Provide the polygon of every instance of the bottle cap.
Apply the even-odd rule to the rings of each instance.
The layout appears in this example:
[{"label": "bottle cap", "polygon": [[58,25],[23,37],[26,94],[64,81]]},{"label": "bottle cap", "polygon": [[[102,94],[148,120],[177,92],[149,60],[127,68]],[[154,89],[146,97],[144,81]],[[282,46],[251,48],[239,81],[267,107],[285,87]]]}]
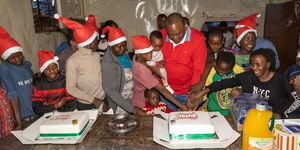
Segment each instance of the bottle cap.
[{"label": "bottle cap", "polygon": [[256,109],[260,111],[264,111],[265,109],[265,105],[260,103],[257,103],[256,105]]}]

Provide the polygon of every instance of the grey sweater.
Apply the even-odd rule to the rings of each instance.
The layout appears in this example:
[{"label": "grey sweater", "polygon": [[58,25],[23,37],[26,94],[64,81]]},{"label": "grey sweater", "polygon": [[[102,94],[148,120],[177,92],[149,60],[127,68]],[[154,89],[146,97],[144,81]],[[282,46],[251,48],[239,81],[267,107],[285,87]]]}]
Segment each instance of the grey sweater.
[{"label": "grey sweater", "polygon": [[118,106],[130,113],[133,110],[134,106],[122,97],[122,93],[123,87],[125,83],[125,75],[120,63],[117,57],[113,54],[111,49],[109,48],[108,48],[105,53],[103,57],[101,62],[102,74],[103,87],[108,101],[109,107],[113,109],[115,113],[117,106]]}]

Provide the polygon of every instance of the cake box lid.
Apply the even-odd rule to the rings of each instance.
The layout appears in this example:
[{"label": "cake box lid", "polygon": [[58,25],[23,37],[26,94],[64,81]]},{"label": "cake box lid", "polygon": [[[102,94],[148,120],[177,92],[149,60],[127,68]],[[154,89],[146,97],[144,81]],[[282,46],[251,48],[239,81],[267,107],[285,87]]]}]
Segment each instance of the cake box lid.
[{"label": "cake box lid", "polygon": [[[210,118],[208,112],[194,111],[181,111],[179,112],[174,112],[169,115],[169,130],[170,134],[211,134],[215,133],[215,131]],[[201,124],[201,126],[195,126],[195,124]]]},{"label": "cake box lid", "polygon": [[[218,112],[209,112],[209,115],[217,136],[217,139],[211,139],[200,141],[202,140],[192,140],[187,142],[173,143],[171,141],[169,136],[170,134],[170,121],[171,117],[169,116],[172,116],[178,112],[172,112],[168,114],[160,111],[156,111],[155,113],[161,115],[159,116],[154,116],[153,121],[153,141],[168,148],[173,149],[185,149],[206,148],[225,148],[227,147],[235,141],[241,135],[232,129],[230,125],[225,118],[225,117]],[[195,111],[196,115],[199,111]]]},{"label": "cake box lid", "polygon": [[[23,144],[73,144],[80,143],[91,129],[92,125],[94,124],[97,119],[100,112],[99,109],[92,109],[94,110],[89,110],[79,111],[75,110],[74,112],[79,113],[87,113],[89,117],[90,120],[88,125],[86,129],[82,135],[78,138],[74,138],[54,139],[38,139],[39,135],[40,135],[39,127],[43,124],[45,120],[51,116],[48,116],[54,113],[49,113],[45,114],[29,126],[25,129],[23,131],[19,130],[15,131],[12,131],[12,134]],[[53,112],[55,113],[64,114],[64,112]],[[109,111],[110,113],[112,112],[110,111]]]}]

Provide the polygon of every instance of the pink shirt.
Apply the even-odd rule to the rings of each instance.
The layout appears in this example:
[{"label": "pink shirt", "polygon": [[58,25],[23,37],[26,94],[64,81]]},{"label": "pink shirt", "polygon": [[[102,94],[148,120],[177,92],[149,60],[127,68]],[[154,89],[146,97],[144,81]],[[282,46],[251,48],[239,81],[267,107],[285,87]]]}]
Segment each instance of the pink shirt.
[{"label": "pink shirt", "polygon": [[145,104],[145,100],[144,93],[145,89],[150,89],[154,87],[158,84],[159,84],[158,80],[155,78],[154,77],[150,69],[146,66],[140,63],[135,60],[136,57],[133,57],[133,63],[132,72],[134,80],[135,85],[133,97],[132,102],[133,106],[138,106],[136,107],[144,108]]}]

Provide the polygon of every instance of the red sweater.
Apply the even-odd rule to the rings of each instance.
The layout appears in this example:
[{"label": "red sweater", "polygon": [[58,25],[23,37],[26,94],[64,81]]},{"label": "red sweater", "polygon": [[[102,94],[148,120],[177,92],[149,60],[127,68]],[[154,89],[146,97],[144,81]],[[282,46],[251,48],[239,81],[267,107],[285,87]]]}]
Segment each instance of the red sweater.
[{"label": "red sweater", "polygon": [[186,31],[186,35],[184,43],[178,45],[174,48],[172,43],[171,43],[169,38],[168,38],[166,33],[166,29],[162,29],[161,31],[163,35],[164,42],[163,44],[162,51],[164,56],[165,66],[167,72],[168,80],[167,78],[169,84],[175,92],[175,94],[187,94],[188,90],[190,86],[199,82],[203,72],[205,66],[207,53],[206,46],[203,34],[199,31],[193,28],[187,27]]},{"label": "red sweater", "polygon": [[143,109],[147,115],[154,115],[154,110],[157,109],[158,109],[166,113],[174,112],[173,111],[173,110],[168,108],[168,106],[163,102],[158,102],[160,103],[156,106],[153,106],[149,105],[146,101],[146,104],[144,108]]}]

